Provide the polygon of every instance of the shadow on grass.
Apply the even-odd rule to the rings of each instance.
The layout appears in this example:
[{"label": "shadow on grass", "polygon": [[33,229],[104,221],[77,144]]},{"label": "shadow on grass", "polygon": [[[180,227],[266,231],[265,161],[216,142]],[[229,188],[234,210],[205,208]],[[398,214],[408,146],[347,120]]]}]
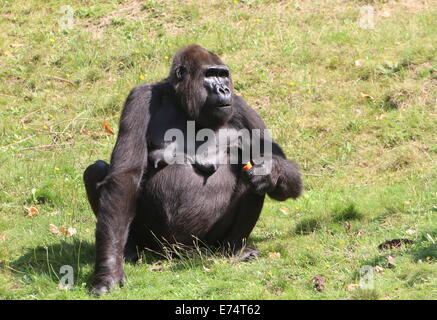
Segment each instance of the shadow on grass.
[{"label": "shadow on grass", "polygon": [[320,218],[314,217],[306,217],[308,218],[304,218],[297,223],[294,230],[294,234],[301,235],[306,235],[314,232],[321,229],[323,224],[323,223]]},{"label": "shadow on grass", "polygon": [[[47,246],[39,246],[34,248],[30,248],[20,257],[11,263],[10,267],[17,274],[32,276],[33,275],[43,275],[51,279],[57,283],[63,275],[60,271],[61,267],[66,265],[72,267],[74,271],[74,278],[79,282],[89,282],[90,278],[93,274],[95,258],[95,244],[91,242],[75,239],[65,240],[58,243]],[[153,264],[160,260],[163,260],[163,257],[148,251],[144,250],[141,254],[142,261],[147,264]],[[125,264],[137,264],[135,263],[125,262]]]},{"label": "shadow on grass", "polygon": [[433,261],[437,260],[437,243],[433,243],[435,244],[430,244],[427,246],[420,246],[410,249],[409,252],[412,256],[414,262],[418,262],[420,260],[424,261],[433,260]]},{"label": "shadow on grass", "polygon": [[361,212],[359,212],[355,205],[351,203],[347,205],[347,206],[343,208],[339,208],[334,211],[334,222],[341,222],[355,220],[361,220],[365,217],[364,216]]},{"label": "shadow on grass", "polygon": [[430,209],[426,207],[425,208],[415,209],[405,209],[401,205],[397,206],[387,206],[385,207],[383,212],[379,214],[375,217],[371,219],[372,222],[376,222],[381,223],[385,222],[388,219],[396,215],[402,214],[417,215],[421,215],[429,211]]},{"label": "shadow on grass", "polygon": [[437,229],[431,229],[433,230],[428,230],[422,233],[420,238],[416,241],[416,245],[409,249],[408,252],[411,255],[414,262],[418,262],[420,260],[429,262],[433,261],[433,262],[437,260],[437,241],[436,243],[437,235]]},{"label": "shadow on grass", "polygon": [[[255,261],[259,253],[253,246],[254,242],[251,238],[249,241],[245,242],[240,250],[235,251],[235,248],[225,244],[209,245],[197,241],[187,247],[186,245],[174,244],[166,247],[163,252],[155,256],[155,261],[157,259],[161,261],[166,260],[170,265],[172,271],[180,271],[192,269],[203,269],[213,264],[215,260],[226,260],[230,263],[247,263],[251,261]],[[248,255],[248,251],[254,253],[254,256]]]},{"label": "shadow on grass", "polygon": [[[71,240],[64,240],[55,244],[47,246],[39,246],[34,248],[30,248],[20,257],[11,263],[10,267],[18,274],[24,274],[28,276],[36,275],[42,275],[48,277],[57,283],[63,275],[60,272],[61,267],[67,265],[72,267],[74,271],[74,279],[79,282],[88,281],[91,274],[89,270],[93,268],[95,253],[94,254],[95,247],[93,243],[76,239]],[[82,272],[85,267],[86,271]]]},{"label": "shadow on grass", "polygon": [[[389,265],[387,262],[387,255],[400,256],[410,256],[413,263],[427,262],[431,263],[437,260],[437,243],[433,242],[437,237],[437,230],[430,230],[422,233],[419,239],[415,240],[415,244],[411,246],[407,246],[403,245],[399,248],[390,249],[386,250],[379,250],[379,254],[373,257],[362,262],[361,266],[369,265],[374,267],[378,265],[387,268],[396,268],[396,264],[394,265]],[[355,279],[359,279],[360,275],[358,270],[353,273],[352,277]]]}]

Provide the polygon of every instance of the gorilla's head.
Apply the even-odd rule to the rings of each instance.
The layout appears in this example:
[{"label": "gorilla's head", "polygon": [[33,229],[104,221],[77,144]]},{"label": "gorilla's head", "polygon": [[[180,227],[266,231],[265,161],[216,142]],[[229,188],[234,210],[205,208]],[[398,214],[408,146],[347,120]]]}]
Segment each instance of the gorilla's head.
[{"label": "gorilla's head", "polygon": [[175,55],[169,77],[169,79],[174,88],[181,107],[185,110],[191,119],[195,120],[204,127],[216,127],[225,123],[231,116],[233,112],[232,101],[233,103],[233,88],[229,69],[221,60],[217,55],[197,45],[192,45],[179,50]]}]

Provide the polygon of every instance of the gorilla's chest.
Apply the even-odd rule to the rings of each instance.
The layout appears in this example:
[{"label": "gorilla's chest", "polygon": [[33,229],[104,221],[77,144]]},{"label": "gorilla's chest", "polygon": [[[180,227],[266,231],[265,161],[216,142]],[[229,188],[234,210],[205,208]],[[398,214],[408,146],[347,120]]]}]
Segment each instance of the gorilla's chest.
[{"label": "gorilla's chest", "polygon": [[165,103],[152,117],[147,136],[148,146],[149,170],[156,171],[170,165],[186,165],[193,169],[193,174],[199,174],[203,176],[208,176],[216,172],[221,165],[237,164],[238,160],[238,147],[236,130],[231,128],[225,127],[215,130],[207,128],[199,128],[195,121],[188,120],[184,113],[175,107]]},{"label": "gorilla's chest", "polygon": [[[166,222],[171,230],[181,230],[178,240],[184,234],[196,234],[201,235],[225,214],[232,214],[233,207],[244,188],[239,181],[240,164],[230,161],[229,151],[230,143],[224,143],[225,140],[229,142],[234,130],[226,127],[215,131],[197,128],[194,122],[189,122],[185,116],[173,108],[165,106],[153,118],[149,126],[148,137],[148,144],[149,162],[144,181],[143,193],[145,201],[144,207],[153,217],[153,212],[161,212],[167,217]],[[178,163],[166,163],[166,152],[168,157],[172,154],[183,154],[178,160],[186,162]],[[153,225],[152,218],[149,225]]]},{"label": "gorilla's chest", "polygon": [[153,150],[163,148],[170,143],[169,138],[171,136],[176,132],[180,132],[185,135],[186,134],[187,118],[184,113],[170,103],[166,102],[157,110],[153,114],[149,126],[147,134],[147,139],[149,147]]}]

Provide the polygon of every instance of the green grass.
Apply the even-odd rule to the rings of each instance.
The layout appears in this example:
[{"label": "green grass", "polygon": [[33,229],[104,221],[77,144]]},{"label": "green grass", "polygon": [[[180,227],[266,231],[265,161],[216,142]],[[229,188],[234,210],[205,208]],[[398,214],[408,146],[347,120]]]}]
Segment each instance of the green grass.
[{"label": "green grass", "polygon": [[[224,255],[191,253],[179,259],[162,259],[146,254],[139,265],[126,264],[127,286],[103,298],[115,299],[436,299],[437,219],[436,138],[437,60],[436,56],[437,12],[430,1],[308,1],[241,0],[237,1],[126,1],[119,0],[59,2],[21,1],[3,0],[0,5],[0,194],[0,299],[89,299],[85,285],[93,271],[95,219],[87,203],[82,182],[82,171],[96,159],[108,160],[115,140],[100,124],[105,120],[116,132],[121,108],[130,89],[140,83],[158,81],[167,75],[173,53],[186,44],[197,43],[219,54],[232,70],[235,88],[261,115],[289,157],[301,165],[304,175],[305,193],[299,200],[279,203],[267,199],[261,218],[249,240],[263,252],[259,260],[248,263],[235,263]],[[365,265],[380,266],[384,271],[374,274],[374,290],[347,290],[351,284],[359,284],[360,268]],[[360,7],[370,2],[377,12],[375,30],[365,30],[358,26]],[[60,6],[70,3],[75,10],[74,29],[65,31],[59,29]],[[75,287],[70,290],[58,290],[61,265],[72,265],[75,273]],[[383,251],[376,249],[380,243],[395,238],[407,238],[415,241],[414,245]],[[78,233],[71,238],[49,232],[49,224],[76,228]],[[326,280],[326,290],[317,292],[311,278],[322,275]],[[36,205],[39,215],[27,218],[25,208]],[[385,258],[389,253],[395,258],[395,267],[390,267]],[[150,271],[151,267],[162,264],[162,271]]]}]

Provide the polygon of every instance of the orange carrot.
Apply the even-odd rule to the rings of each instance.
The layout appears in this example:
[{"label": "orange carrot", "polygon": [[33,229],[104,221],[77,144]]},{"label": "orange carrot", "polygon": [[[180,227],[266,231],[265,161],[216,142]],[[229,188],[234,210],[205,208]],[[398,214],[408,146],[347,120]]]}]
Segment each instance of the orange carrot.
[{"label": "orange carrot", "polygon": [[248,162],[243,168],[244,171],[246,171],[250,170],[253,166],[251,162]]}]

